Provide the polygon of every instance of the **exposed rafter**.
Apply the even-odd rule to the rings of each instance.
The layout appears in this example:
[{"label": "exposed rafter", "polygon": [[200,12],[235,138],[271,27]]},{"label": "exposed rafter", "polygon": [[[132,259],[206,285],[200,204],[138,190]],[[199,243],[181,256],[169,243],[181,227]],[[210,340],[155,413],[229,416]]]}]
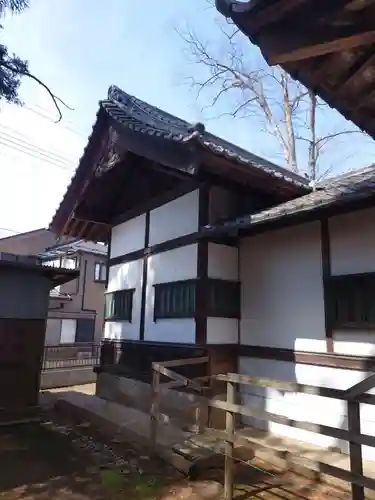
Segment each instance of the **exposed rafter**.
[{"label": "exposed rafter", "polygon": [[341,83],[338,93],[338,97],[344,96],[359,77],[367,70],[374,67],[375,63],[375,53],[365,59],[363,63],[358,66],[356,66],[354,70],[350,73],[347,79]]},{"label": "exposed rafter", "polygon": [[341,34],[335,30],[320,30],[309,34],[305,32],[294,32],[288,39],[284,38],[278,34],[272,33],[272,40],[270,36],[265,36],[263,40],[263,49],[270,65],[283,64],[302,60],[340,51],[346,50],[363,45],[371,44],[375,42],[375,30],[363,31],[347,34]]}]

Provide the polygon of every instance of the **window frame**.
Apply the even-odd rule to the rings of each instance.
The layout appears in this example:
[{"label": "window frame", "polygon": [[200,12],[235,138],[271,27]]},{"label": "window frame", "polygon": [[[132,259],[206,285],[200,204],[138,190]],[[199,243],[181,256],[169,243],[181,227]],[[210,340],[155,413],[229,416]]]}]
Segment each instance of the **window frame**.
[{"label": "window frame", "polygon": [[[107,263],[100,261],[96,261],[94,264],[94,282],[97,283],[106,283],[107,279]],[[97,279],[97,275],[96,271],[98,266],[99,266],[99,279]],[[104,278],[101,278],[101,271],[104,267]]]},{"label": "window frame", "polygon": [[[237,281],[219,279],[215,278],[207,278],[207,285],[205,292],[207,295],[207,317],[212,317],[234,319],[241,319],[241,283]],[[234,306],[228,307],[229,302],[226,298],[228,295],[234,299]]]},{"label": "window frame", "polygon": [[[197,289],[197,282],[200,280],[194,279],[188,280],[180,280],[172,282],[157,283],[153,285],[154,291],[154,297],[153,318],[154,322],[163,319],[179,319],[194,318],[196,315]],[[193,305],[191,310],[179,311],[181,312],[176,311],[168,312],[170,313],[160,311],[161,307],[161,297],[157,295],[159,292],[179,287],[184,287],[182,286],[192,287],[193,291]],[[191,294],[191,289],[190,292],[186,292]]]},{"label": "window frame", "polygon": [[[154,322],[161,319],[177,319],[196,318],[199,310],[203,310],[198,304],[199,297],[203,297],[204,305],[203,311],[207,317],[229,318],[240,319],[241,315],[241,283],[237,281],[224,280],[213,278],[180,280],[154,284],[154,307],[153,316]],[[172,290],[182,286],[190,287],[194,290],[187,291],[186,293],[192,293],[190,309],[167,312],[161,310],[161,301],[166,299],[157,295],[163,290]],[[235,305],[229,308],[225,298],[228,293],[231,297],[235,296]],[[177,301],[177,298],[169,298],[170,301]]]},{"label": "window frame", "polygon": [[326,307],[329,308],[327,312],[329,328],[333,330],[357,330],[368,329],[375,330],[375,273],[370,273],[354,274],[331,276],[324,284],[327,301]]},{"label": "window frame", "polygon": [[[118,290],[110,292],[105,292],[105,304],[104,319],[107,321],[123,321],[127,322],[132,323],[133,308],[134,302],[134,297],[135,287],[130,289]],[[108,305],[107,304],[108,297],[111,296],[116,297],[116,293],[119,297],[121,293],[122,295],[127,296],[127,300],[129,301],[129,305],[128,309],[129,309],[126,313],[122,312],[117,313],[113,314],[108,314],[107,309]],[[114,304],[114,309],[116,306]]]}]

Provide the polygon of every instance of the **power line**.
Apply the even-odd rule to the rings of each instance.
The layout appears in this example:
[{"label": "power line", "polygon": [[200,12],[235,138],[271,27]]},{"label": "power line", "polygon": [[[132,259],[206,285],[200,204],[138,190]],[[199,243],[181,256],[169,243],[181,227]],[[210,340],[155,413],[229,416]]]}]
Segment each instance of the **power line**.
[{"label": "power line", "polygon": [[28,146],[24,141],[13,140],[8,137],[3,137],[0,133],[0,144],[4,146],[45,162],[53,165],[61,170],[72,171],[73,169],[68,167],[68,163],[63,163],[59,160],[50,155],[48,151],[44,152],[41,148],[33,147]]},{"label": "power line", "polygon": [[26,149],[26,150],[9,144],[9,142],[2,142],[0,137],[0,144],[10,149],[14,149],[14,150],[36,159],[40,161],[44,161],[46,163],[53,165],[53,166],[62,170],[69,171],[73,172],[73,169],[71,170],[59,164],[49,160],[46,158],[32,152]]},{"label": "power line", "polygon": [[[46,154],[51,157],[53,157],[52,159],[65,163],[70,164],[74,162],[74,161],[60,155],[52,151],[49,151],[41,147],[31,143],[26,140],[23,134],[18,133],[18,131],[10,127],[0,124],[0,138],[2,133],[5,137],[6,135],[5,139],[9,139],[11,140],[20,142],[29,147],[39,150],[42,154]],[[16,133],[20,137],[17,137],[13,134],[8,133],[3,131],[1,132],[1,129],[9,130]]]},{"label": "power line", "polygon": [[[87,136],[83,135],[79,129],[74,127],[75,128],[67,127],[69,126],[62,124],[64,123],[59,123],[58,125],[67,130],[75,134],[86,141],[87,141]],[[46,119],[51,122],[55,123],[53,119],[49,116],[43,113],[38,112],[37,110],[32,107],[24,105],[25,108],[37,115]],[[40,109],[48,113],[50,112],[46,109],[38,105],[34,104],[33,106]],[[74,125],[71,121],[70,123]]]}]

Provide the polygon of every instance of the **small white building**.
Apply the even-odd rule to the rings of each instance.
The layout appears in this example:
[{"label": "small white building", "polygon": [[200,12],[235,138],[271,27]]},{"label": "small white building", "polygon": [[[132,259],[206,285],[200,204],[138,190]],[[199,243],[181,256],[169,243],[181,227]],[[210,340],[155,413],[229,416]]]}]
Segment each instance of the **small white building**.
[{"label": "small white building", "polygon": [[[312,191],[305,179],[206,132],[202,123],[192,126],[111,86],[107,99],[101,102],[94,128],[75,175],[51,223],[51,229],[59,234],[109,243],[109,270],[107,280],[105,338],[122,341],[122,352],[116,372],[123,366],[123,377],[148,382],[152,361],[186,357],[205,352],[210,356],[209,373],[230,372],[344,389],[367,377],[375,361],[375,166],[333,179]],[[247,404],[296,419],[345,428],[346,420],[343,402],[308,395],[250,388],[243,388],[243,399]],[[267,422],[271,432],[326,446],[346,446],[327,437]],[[375,408],[362,405],[362,433],[375,433]],[[364,448],[364,458],[375,458],[374,450]]]}]

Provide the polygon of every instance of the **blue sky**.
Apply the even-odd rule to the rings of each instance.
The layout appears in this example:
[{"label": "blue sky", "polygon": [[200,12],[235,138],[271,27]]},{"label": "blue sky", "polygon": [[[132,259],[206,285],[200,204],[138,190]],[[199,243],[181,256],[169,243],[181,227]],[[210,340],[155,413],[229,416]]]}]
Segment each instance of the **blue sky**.
[{"label": "blue sky", "polygon": [[[64,121],[57,125],[53,123],[54,111],[47,95],[35,83],[25,82],[22,86],[22,97],[27,107],[21,109],[3,104],[0,114],[0,227],[17,231],[24,231],[47,225],[59,203],[76,166],[95,118],[99,100],[105,98],[109,85],[115,84],[132,94],[189,121],[206,121],[210,130],[260,155],[277,160],[272,142],[261,133],[256,123],[228,118],[206,120],[213,111],[202,111],[203,102],[196,101],[196,92],[183,82],[184,77],[191,75],[199,77],[201,69],[190,61],[183,41],[175,30],[190,26],[203,38],[219,45],[220,37],[217,27],[219,16],[202,0],[166,0],[155,2],[144,0],[109,0],[105,3],[86,0],[30,0],[31,7],[22,15],[5,19],[2,40],[10,49],[30,62],[30,70],[47,84],[75,110],[64,112]],[[356,135],[350,136],[348,160],[344,168],[361,167],[371,162],[375,151],[371,143]],[[4,139],[11,137],[14,148],[4,145]],[[337,163],[337,171],[344,169],[340,159]],[[326,119],[336,121],[338,117],[330,114]],[[256,52],[248,41],[248,50]],[[30,144],[39,148],[30,150]],[[0,235],[8,234],[0,229]]]}]

